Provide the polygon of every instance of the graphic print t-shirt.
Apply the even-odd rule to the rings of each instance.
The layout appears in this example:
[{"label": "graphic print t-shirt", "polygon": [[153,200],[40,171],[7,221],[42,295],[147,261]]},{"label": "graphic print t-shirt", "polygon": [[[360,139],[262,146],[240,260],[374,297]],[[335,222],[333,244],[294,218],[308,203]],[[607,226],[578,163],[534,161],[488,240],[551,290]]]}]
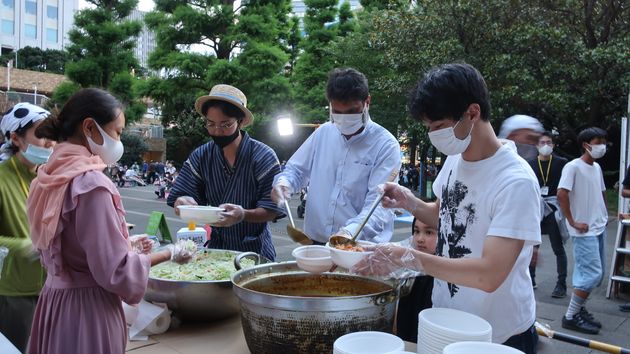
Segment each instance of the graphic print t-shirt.
[{"label": "graphic print t-shirt", "polygon": [[540,192],[537,179],[526,161],[517,155],[513,144],[507,142],[492,157],[474,162],[463,161],[461,155],[449,156],[433,185],[434,192],[440,201],[438,240],[436,255],[450,258],[481,258],[484,242],[489,235],[524,240],[525,244],[512,270],[502,285],[494,292],[488,293],[481,290],[452,284],[436,278],[432,295],[433,306],[457,309],[480,316],[489,322],[493,329],[493,342],[502,343],[512,336],[528,329],[535,322],[535,301],[528,269],[533,246],[540,243]]}]

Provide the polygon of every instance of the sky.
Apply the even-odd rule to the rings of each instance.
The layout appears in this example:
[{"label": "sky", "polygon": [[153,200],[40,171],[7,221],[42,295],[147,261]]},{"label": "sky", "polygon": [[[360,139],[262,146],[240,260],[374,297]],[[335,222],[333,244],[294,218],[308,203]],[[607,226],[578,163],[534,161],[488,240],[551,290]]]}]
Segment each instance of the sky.
[{"label": "sky", "polygon": [[[153,0],[139,0],[138,7],[139,10],[144,11],[150,11],[154,8]],[[79,0],[79,9],[81,9],[91,6],[84,0]]]}]

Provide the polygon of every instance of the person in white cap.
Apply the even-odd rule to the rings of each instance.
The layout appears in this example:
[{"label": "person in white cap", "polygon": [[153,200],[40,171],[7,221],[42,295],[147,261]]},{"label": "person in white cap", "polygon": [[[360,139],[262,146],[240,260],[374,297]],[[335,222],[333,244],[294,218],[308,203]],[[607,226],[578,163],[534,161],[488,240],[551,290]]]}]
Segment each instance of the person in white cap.
[{"label": "person in white cap", "polygon": [[280,166],[277,156],[271,148],[261,142],[253,139],[241,129],[253,123],[253,115],[247,108],[247,97],[237,88],[229,85],[221,84],[213,87],[208,95],[201,96],[196,101],[195,110],[204,117],[206,128],[212,140],[193,151],[185,162],[167,199],[167,204],[175,208],[175,212],[179,213],[177,207],[183,205],[207,205],[218,206],[225,209],[221,214],[222,220],[213,224],[212,236],[207,245],[211,248],[256,252],[271,260],[275,259],[276,253],[272,241],[268,222],[284,215],[281,210],[270,200],[270,193],[273,179],[280,171]]},{"label": "person in white cap", "polygon": [[541,133],[543,133],[544,129],[541,123],[536,118],[526,115],[518,114],[520,115],[514,115],[508,118],[502,123],[498,137],[498,138],[511,140],[515,142],[517,149],[517,153],[526,160],[531,160],[536,158],[538,154],[536,146]]},{"label": "person in white cap", "polygon": [[45,273],[33,250],[26,212],[26,204],[31,182],[35,177],[36,168],[47,161],[52,151],[53,142],[46,139],[38,139],[33,132],[50,114],[47,110],[29,103],[18,103],[5,113],[0,124],[0,128],[5,139],[1,152],[9,158],[0,164],[0,247],[6,247],[9,251],[4,263],[0,280],[0,331],[22,352],[26,349],[36,302],[45,278]]}]

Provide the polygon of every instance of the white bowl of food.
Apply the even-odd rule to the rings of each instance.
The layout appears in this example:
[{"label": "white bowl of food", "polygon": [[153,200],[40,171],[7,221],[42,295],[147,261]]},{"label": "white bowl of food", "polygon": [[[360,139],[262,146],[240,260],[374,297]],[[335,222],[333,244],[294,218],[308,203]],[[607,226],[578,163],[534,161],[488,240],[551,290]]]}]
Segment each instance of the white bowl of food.
[{"label": "white bowl of food", "polygon": [[328,243],[326,245],[330,250],[333,263],[343,268],[350,269],[361,260],[374,252],[370,251],[364,251],[363,247],[376,245],[374,243],[369,241],[357,240],[355,246],[348,244],[333,246]]},{"label": "white bowl of food", "polygon": [[180,218],[188,222],[192,221],[196,223],[207,223],[211,224],[220,221],[222,218],[220,213],[226,210],[218,207],[207,206],[191,205],[181,205],[178,206]]},{"label": "white bowl of food", "polygon": [[338,338],[334,343],[333,350],[334,354],[387,354],[404,350],[404,341],[395,335],[383,332],[369,331],[365,331],[363,332],[356,332],[347,334]]},{"label": "white bowl of food", "polygon": [[318,245],[308,245],[299,247],[293,250],[292,254],[296,261],[299,268],[308,272],[315,273],[322,273],[331,269],[333,265],[330,248]]}]

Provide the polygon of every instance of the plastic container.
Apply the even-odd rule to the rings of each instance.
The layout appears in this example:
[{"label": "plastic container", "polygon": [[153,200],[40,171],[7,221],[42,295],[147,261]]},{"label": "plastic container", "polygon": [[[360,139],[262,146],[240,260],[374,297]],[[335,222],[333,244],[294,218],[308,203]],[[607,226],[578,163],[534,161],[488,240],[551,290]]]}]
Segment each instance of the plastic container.
[{"label": "plastic container", "polygon": [[205,229],[201,227],[197,227],[193,230],[191,230],[187,227],[178,230],[176,234],[176,238],[174,242],[181,240],[186,240],[188,239],[193,241],[198,246],[203,246],[207,239],[207,233]]},{"label": "plastic container", "polygon": [[334,343],[333,350],[333,354],[388,354],[399,351],[404,351],[404,343],[402,339],[392,334],[374,331],[366,331],[350,333],[338,338]]},{"label": "plastic container", "polygon": [[180,205],[178,207],[181,219],[188,222],[192,221],[199,224],[207,223],[212,224],[218,222],[221,218],[220,213],[226,210],[225,209],[216,207],[209,206],[187,205]]},{"label": "plastic container", "polygon": [[308,272],[315,273],[322,273],[331,269],[333,265],[330,248],[318,245],[311,245],[307,246],[302,246],[297,248],[292,251],[292,254],[296,261],[299,268]]},{"label": "plastic container", "polygon": [[[337,265],[346,269],[350,269],[356,264],[364,258],[368,256],[373,253],[372,251],[366,252],[359,252],[349,251],[337,249],[331,246],[327,242],[326,246],[330,248],[331,252],[332,261]],[[358,245],[365,246],[375,245],[375,243],[367,241],[357,241]]]}]

